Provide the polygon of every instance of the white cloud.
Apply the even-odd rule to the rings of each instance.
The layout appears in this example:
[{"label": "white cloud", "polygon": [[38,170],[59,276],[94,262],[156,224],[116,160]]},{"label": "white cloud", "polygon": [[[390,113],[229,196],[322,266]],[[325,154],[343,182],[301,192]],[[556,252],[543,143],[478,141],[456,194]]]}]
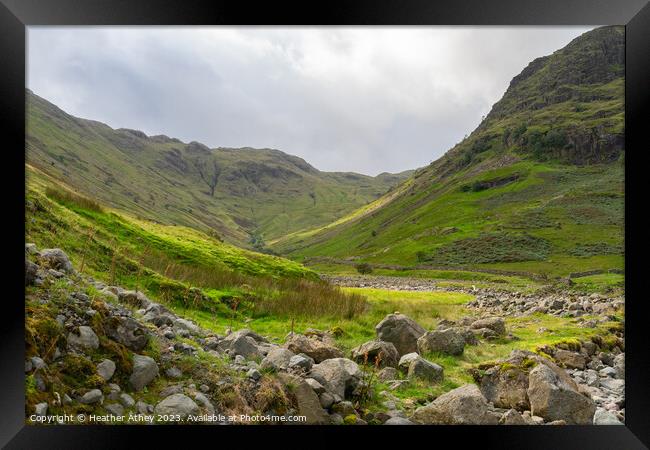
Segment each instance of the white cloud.
[{"label": "white cloud", "polygon": [[28,88],[74,115],[106,122],[111,126],[141,129],[148,134],[164,134],[188,141],[196,139],[212,147],[273,147],[302,157],[321,170],[355,171],[370,174],[416,168],[436,159],[479,124],[480,119],[503,94],[510,80],[535,58],[557,50],[591,27],[171,27],[28,27]]}]

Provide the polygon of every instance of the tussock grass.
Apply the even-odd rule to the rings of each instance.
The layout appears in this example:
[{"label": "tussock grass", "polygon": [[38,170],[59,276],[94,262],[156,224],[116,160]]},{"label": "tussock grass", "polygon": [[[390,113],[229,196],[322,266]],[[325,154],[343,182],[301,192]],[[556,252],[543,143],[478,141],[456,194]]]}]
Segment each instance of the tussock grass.
[{"label": "tussock grass", "polygon": [[51,199],[63,204],[68,205],[72,204],[85,209],[97,212],[103,212],[103,209],[99,203],[86,197],[67,190],[59,189],[52,187],[47,187],[44,194]]}]

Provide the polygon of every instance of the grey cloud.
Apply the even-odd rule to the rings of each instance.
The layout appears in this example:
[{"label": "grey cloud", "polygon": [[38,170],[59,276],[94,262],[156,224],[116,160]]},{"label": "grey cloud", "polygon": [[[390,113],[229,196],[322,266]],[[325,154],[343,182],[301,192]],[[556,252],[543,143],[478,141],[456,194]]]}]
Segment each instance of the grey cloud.
[{"label": "grey cloud", "polygon": [[592,27],[434,27],[356,28],[192,27],[28,27],[28,88],[76,116],[100,120],[114,127],[138,128],[149,134],[165,134],[187,141],[198,140],[212,147],[272,147],[302,157],[321,170],[354,171],[370,174],[420,167],[437,158],[475,128],[482,117],[505,91],[511,78],[535,57],[550,54]]}]

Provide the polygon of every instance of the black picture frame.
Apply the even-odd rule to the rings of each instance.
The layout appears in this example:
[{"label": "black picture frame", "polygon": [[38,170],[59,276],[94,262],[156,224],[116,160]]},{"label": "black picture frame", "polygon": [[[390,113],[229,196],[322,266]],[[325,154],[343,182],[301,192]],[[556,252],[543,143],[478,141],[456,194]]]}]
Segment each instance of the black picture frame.
[{"label": "black picture frame", "polygon": [[[185,445],[247,445],[252,437],[264,440],[258,445],[279,444],[293,447],[336,446],[358,437],[371,446],[370,439],[381,441],[398,433],[398,445],[462,445],[473,439],[482,448],[538,448],[635,449],[650,446],[650,353],[647,349],[646,299],[643,295],[644,270],[642,257],[647,239],[641,228],[642,204],[644,182],[642,158],[650,98],[650,5],[644,0],[508,0],[504,1],[458,0],[442,3],[429,0],[406,1],[374,0],[292,4],[271,2],[258,3],[193,0],[119,0],[113,1],[91,0],[0,0],[0,104],[0,117],[4,131],[3,173],[6,238],[3,243],[5,248],[4,291],[0,320],[0,372],[0,444],[7,448],[112,448],[136,446],[136,439],[146,439],[148,446],[181,442]],[[24,424],[24,273],[19,272],[24,254],[24,242],[16,237],[24,234],[24,179],[25,115],[25,73],[26,25],[165,25],[474,25],[626,25],[626,87],[625,110],[627,155],[625,163],[626,203],[625,211],[626,319],[626,426],[448,427],[439,426],[401,427],[259,427],[87,426],[30,426]]]}]

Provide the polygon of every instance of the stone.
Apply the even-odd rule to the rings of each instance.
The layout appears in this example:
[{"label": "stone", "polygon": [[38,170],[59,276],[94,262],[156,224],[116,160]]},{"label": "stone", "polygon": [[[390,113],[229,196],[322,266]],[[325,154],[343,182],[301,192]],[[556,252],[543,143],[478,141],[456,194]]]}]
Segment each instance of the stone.
[{"label": "stone", "polygon": [[392,343],[400,356],[409,353],[418,351],[417,342],[420,337],[425,334],[426,330],[410,318],[402,314],[397,313],[387,315],[375,328],[379,340]]},{"label": "stone", "polygon": [[334,403],[335,399],[333,395],[327,392],[324,392],[319,395],[319,399],[321,406],[325,409],[329,409],[332,405]]},{"label": "stone", "polygon": [[168,378],[178,379],[182,377],[182,373],[181,370],[176,367],[171,367],[166,370],[165,373]]},{"label": "stone", "polygon": [[527,424],[523,417],[517,410],[513,409],[509,409],[509,410],[505,412],[499,420],[499,424],[504,425],[525,425]]},{"label": "stone", "polygon": [[397,379],[399,376],[398,370],[392,367],[385,367],[378,372],[377,377],[379,381],[385,381]]},{"label": "stone", "polygon": [[362,344],[351,351],[351,359],[359,364],[364,364],[366,363],[380,368],[387,367],[396,367],[399,360],[399,355],[393,343],[377,340],[373,340]]},{"label": "stone", "polygon": [[437,352],[457,356],[463,353],[465,344],[465,340],[462,335],[452,328],[447,329],[430,331],[421,336],[417,341],[417,347],[420,354]]},{"label": "stone", "polygon": [[288,337],[284,346],[295,354],[299,354],[302,353],[312,358],[316,363],[320,363],[326,360],[336,358],[342,358],[344,353],[326,340],[322,340],[315,336],[310,337],[299,334],[293,334]]},{"label": "stone", "polygon": [[197,415],[201,412],[199,406],[189,397],[180,393],[169,395],[155,406],[154,411],[156,415],[168,415],[172,416],[179,415],[182,419],[186,419],[190,415]]},{"label": "stone", "polygon": [[559,349],[555,351],[554,358],[561,366],[571,369],[575,369],[584,370],[586,366],[587,361],[584,355],[576,352],[567,351],[566,350]]},{"label": "stone", "polygon": [[615,413],[606,410],[602,408],[597,408],[593,418],[593,425],[623,425],[622,421],[619,421]]},{"label": "stone", "polygon": [[132,396],[126,393],[121,393],[119,396],[119,401],[124,407],[129,408],[133,407],[135,405],[135,401]]},{"label": "stone", "polygon": [[506,334],[506,330],[505,323],[504,319],[500,317],[491,317],[489,318],[479,319],[471,324],[469,328],[476,329],[484,329],[486,328],[491,330],[498,336],[502,336]]},{"label": "stone", "polygon": [[32,366],[32,370],[39,370],[44,368],[48,366],[47,365],[43,359],[37,356],[33,356],[30,360]]},{"label": "stone", "polygon": [[625,377],[625,353],[619,353],[614,359],[614,368],[616,372],[615,377],[619,379],[624,379]]},{"label": "stone", "polygon": [[600,388],[604,388],[616,393],[623,393],[625,386],[625,381],[621,379],[607,378],[600,378]]},{"label": "stone", "polygon": [[286,370],[288,369],[291,358],[295,356],[293,352],[285,348],[279,347],[275,347],[269,351],[260,364],[261,368],[265,369],[269,368],[277,371]]},{"label": "stone", "polygon": [[398,363],[398,369],[404,373],[407,373],[410,366],[413,361],[417,360],[421,356],[416,352],[413,352],[406,354],[401,357]]},{"label": "stone", "polygon": [[317,394],[322,394],[320,393],[326,392],[325,388],[321,383],[316,380],[312,378],[306,378],[305,381]]},{"label": "stone", "polygon": [[390,418],[384,422],[384,425],[415,425],[413,422],[405,418],[399,417],[392,417]]},{"label": "stone", "polygon": [[612,377],[616,376],[616,369],[615,369],[612,367],[605,367],[599,371],[599,375],[602,377]]},{"label": "stone", "polygon": [[570,380],[563,379],[547,365],[539,364],[529,373],[529,387],[527,391],[532,414],[542,417],[547,421],[564,420],[569,424],[583,425],[592,423],[596,407],[594,401],[579,392],[575,387],[575,383]]},{"label": "stone", "polygon": [[97,349],[99,346],[99,341],[98,337],[90,326],[79,326],[77,333],[70,332],[68,335],[67,341],[69,346],[73,348],[88,349]]},{"label": "stone", "polygon": [[140,414],[148,414],[152,412],[153,412],[153,406],[144,402],[140,400],[136,403],[135,407],[136,411]]},{"label": "stone", "polygon": [[133,356],[133,369],[129,381],[132,387],[135,391],[139,391],[151,382],[159,374],[159,368],[155,361],[151,357],[135,354]]},{"label": "stone", "polygon": [[116,366],[114,362],[108,359],[103,359],[97,366],[97,372],[100,377],[107,381],[111,379],[116,370]]},{"label": "stone", "polygon": [[79,402],[84,404],[88,404],[101,403],[103,400],[103,395],[101,390],[97,389],[92,389],[79,398]]},{"label": "stone", "polygon": [[337,403],[332,407],[332,411],[339,414],[344,417],[357,414],[353,404],[349,401],[342,401]]},{"label": "stone", "polygon": [[203,334],[203,330],[197,325],[193,322],[189,320],[181,318],[176,318],[173,322],[173,327],[178,330],[178,329],[187,331],[193,335],[199,335],[199,336]]},{"label": "stone", "polygon": [[115,416],[123,416],[124,414],[124,407],[121,405],[117,403],[106,404],[105,407],[106,411]]},{"label": "stone", "polygon": [[299,354],[291,357],[289,361],[289,366],[288,364],[289,369],[306,372],[309,372],[313,366],[315,362],[312,358],[304,354]]},{"label": "stone", "polygon": [[357,364],[353,361],[343,358],[334,358],[325,360],[318,364],[314,365],[311,371],[310,376],[323,385],[327,391],[342,398],[346,398],[346,394],[349,395],[356,389],[363,377],[363,375]]},{"label": "stone", "polygon": [[48,408],[48,404],[47,402],[43,402],[35,405],[35,414],[38,416],[46,416],[47,414]]},{"label": "stone", "polygon": [[38,272],[39,266],[25,258],[25,286],[29,286],[35,284],[38,277]]},{"label": "stone", "polygon": [[439,365],[428,361],[421,357],[411,362],[409,367],[407,377],[410,379],[416,378],[428,381],[432,383],[437,383],[443,381],[443,368]]},{"label": "stone", "polygon": [[223,340],[220,344],[226,343],[233,354],[241,356],[245,358],[253,358],[262,356],[259,350],[257,345],[257,341],[253,338],[249,336],[241,334],[230,340],[227,338]]},{"label": "stone", "polygon": [[289,383],[293,386],[292,393],[296,401],[298,410],[298,415],[306,416],[306,424],[315,425],[327,424],[330,420],[326,412],[321,404],[319,397],[308,383],[299,377],[286,373],[280,373],[280,378],[285,385]]},{"label": "stone", "polygon": [[215,413],[215,408],[211,401],[208,398],[204,393],[197,393],[195,396],[195,400],[197,404],[206,409],[207,413],[211,415]]},{"label": "stone", "polygon": [[260,372],[256,369],[251,368],[247,373],[247,377],[252,379],[255,381],[259,380],[262,376]]},{"label": "stone", "polygon": [[65,273],[74,273],[74,269],[72,264],[69,258],[66,253],[62,250],[58,248],[51,249],[43,249],[39,254],[40,258],[46,261],[49,266],[54,269],[61,271]]},{"label": "stone", "polygon": [[131,317],[119,316],[112,316],[107,322],[105,328],[107,336],[125,346],[130,350],[138,352],[145,348],[149,339],[149,333],[147,329],[137,321]]},{"label": "stone", "polygon": [[487,400],[483,396],[477,386],[472,384],[467,384],[446,393],[442,395],[429,404],[416,409],[411,420],[417,423],[424,424],[469,425],[496,425],[498,422],[497,417],[489,412]]},{"label": "stone", "polygon": [[167,386],[159,392],[160,397],[167,397],[173,394],[183,393],[183,386],[180,382],[179,384],[169,385]]}]

